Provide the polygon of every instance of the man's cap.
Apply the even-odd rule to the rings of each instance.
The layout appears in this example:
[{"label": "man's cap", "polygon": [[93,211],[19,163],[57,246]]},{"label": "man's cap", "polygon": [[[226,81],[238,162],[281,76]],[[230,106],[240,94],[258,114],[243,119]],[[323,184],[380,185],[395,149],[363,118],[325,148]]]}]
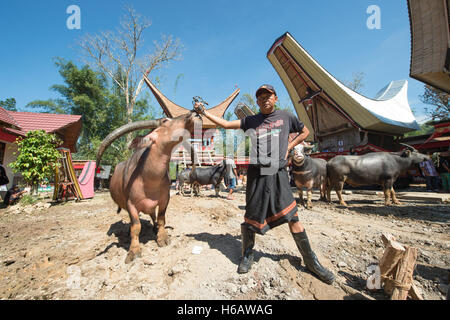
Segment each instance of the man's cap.
[{"label": "man's cap", "polygon": [[275,90],[273,86],[268,84],[262,84],[264,85],[260,86],[256,92],[255,96],[258,97],[263,91],[267,91],[276,95],[277,95]]}]

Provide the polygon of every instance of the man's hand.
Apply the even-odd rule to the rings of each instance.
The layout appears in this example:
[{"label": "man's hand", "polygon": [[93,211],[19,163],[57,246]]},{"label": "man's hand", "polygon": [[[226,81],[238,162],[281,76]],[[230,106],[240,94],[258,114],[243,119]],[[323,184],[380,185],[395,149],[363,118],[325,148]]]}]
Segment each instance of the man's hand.
[{"label": "man's hand", "polygon": [[202,115],[206,114],[205,113],[205,108],[203,104],[199,102],[196,102],[194,106],[194,110],[198,113]]}]

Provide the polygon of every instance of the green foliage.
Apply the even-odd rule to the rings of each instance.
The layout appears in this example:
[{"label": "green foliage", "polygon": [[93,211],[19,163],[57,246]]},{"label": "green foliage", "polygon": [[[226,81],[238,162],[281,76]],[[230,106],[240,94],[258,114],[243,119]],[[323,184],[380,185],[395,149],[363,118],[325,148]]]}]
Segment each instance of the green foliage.
[{"label": "green foliage", "polygon": [[15,173],[20,172],[27,184],[36,187],[41,182],[54,176],[54,171],[61,153],[57,149],[61,144],[61,140],[52,134],[48,134],[43,130],[38,130],[36,131],[29,131],[24,139],[18,138],[15,143],[18,145],[18,150],[15,154],[17,155],[17,159],[9,165]]},{"label": "green foliage", "polygon": [[16,100],[13,98],[9,98],[3,101],[0,100],[0,107],[1,107],[9,111],[17,111],[16,104]]},{"label": "green foliage", "polygon": [[27,193],[22,196],[22,197],[19,201],[20,204],[25,205],[32,205],[37,202],[40,201],[40,198],[36,196],[34,196],[30,194]]},{"label": "green foliage", "polygon": [[239,102],[243,103],[249,107],[255,114],[256,114],[260,113],[259,108],[255,100],[252,95],[248,93],[244,93],[242,96],[242,97]]},{"label": "green foliage", "polygon": [[423,124],[419,126],[422,128],[419,130],[414,131],[406,133],[404,136],[405,138],[410,137],[425,135],[427,135],[433,133],[434,129],[433,125]]},{"label": "green foliage", "polygon": [[[99,145],[108,134],[117,128],[127,123],[126,99],[121,89],[114,82],[110,83],[104,74],[94,71],[87,65],[80,68],[72,62],[57,58],[55,63],[61,76],[64,80],[64,84],[52,85],[51,90],[60,94],[61,98],[48,100],[37,100],[30,103],[26,107],[38,108],[42,112],[82,115],[82,131],[77,146],[77,153],[73,155],[73,159],[95,160]],[[148,120],[162,117],[162,109],[154,108],[150,103],[151,97],[146,91],[139,100],[137,100],[131,116],[132,121]],[[114,165],[126,159],[130,156],[125,137],[115,141],[105,152],[102,158],[102,164]],[[135,136],[143,132],[135,132],[131,135]]]}]

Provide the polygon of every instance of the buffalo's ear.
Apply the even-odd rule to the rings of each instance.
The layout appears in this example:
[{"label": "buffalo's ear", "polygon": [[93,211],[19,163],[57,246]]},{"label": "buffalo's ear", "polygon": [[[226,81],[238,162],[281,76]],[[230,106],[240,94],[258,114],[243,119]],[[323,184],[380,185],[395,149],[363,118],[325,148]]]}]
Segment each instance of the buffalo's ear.
[{"label": "buffalo's ear", "polygon": [[408,149],[403,152],[402,157],[410,157],[411,155],[411,150]]}]

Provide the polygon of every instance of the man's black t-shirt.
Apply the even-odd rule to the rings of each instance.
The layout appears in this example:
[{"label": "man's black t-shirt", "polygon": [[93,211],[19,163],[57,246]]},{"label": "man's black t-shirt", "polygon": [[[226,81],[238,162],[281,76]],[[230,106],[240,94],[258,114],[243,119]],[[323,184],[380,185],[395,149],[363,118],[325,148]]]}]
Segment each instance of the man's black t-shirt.
[{"label": "man's black t-shirt", "polygon": [[[284,167],[286,163],[285,158],[289,141],[289,134],[303,131],[304,125],[298,118],[288,111],[280,110],[276,110],[268,115],[260,113],[256,115],[249,116],[241,120],[241,128],[245,133],[251,137],[252,143],[252,150],[250,154],[250,163],[265,166],[270,166],[274,164]],[[247,130],[254,129],[253,133]]]}]

